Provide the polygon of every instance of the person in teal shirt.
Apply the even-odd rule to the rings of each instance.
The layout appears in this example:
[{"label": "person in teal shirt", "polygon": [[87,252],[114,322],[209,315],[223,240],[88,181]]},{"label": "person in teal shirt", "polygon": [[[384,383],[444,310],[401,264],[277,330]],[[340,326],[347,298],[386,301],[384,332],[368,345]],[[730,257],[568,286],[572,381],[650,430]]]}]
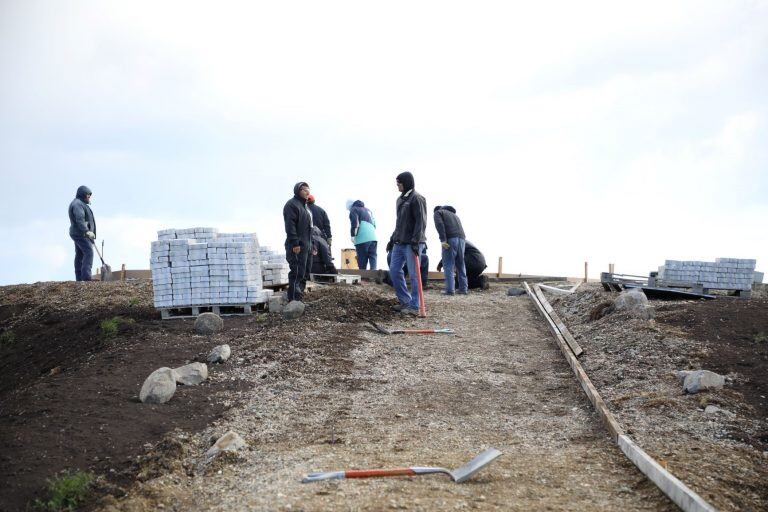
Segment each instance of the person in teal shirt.
[{"label": "person in teal shirt", "polygon": [[351,225],[351,238],[356,250],[359,269],[365,269],[368,267],[372,270],[377,270],[377,240],[375,231],[376,223],[372,213],[364,204],[361,200],[347,202],[347,208],[350,212],[349,216]]}]

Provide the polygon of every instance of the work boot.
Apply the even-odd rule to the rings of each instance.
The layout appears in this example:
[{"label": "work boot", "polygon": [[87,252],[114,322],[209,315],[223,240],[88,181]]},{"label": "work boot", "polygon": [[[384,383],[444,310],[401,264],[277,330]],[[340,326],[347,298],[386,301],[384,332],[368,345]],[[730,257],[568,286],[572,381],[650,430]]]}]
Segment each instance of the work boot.
[{"label": "work boot", "polygon": [[395,312],[402,312],[405,308],[406,307],[400,304],[396,304],[396,305],[391,306],[391,310]]},{"label": "work boot", "polygon": [[402,308],[401,313],[406,315],[419,317],[419,311],[418,309],[408,308]]},{"label": "work boot", "polygon": [[456,294],[453,292],[442,291],[441,294],[441,295],[452,296]]}]

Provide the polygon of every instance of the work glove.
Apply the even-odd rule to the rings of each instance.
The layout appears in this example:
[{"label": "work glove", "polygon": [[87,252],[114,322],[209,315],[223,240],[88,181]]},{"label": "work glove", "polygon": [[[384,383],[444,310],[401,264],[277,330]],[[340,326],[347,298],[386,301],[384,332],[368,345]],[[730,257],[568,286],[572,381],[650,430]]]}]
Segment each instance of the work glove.
[{"label": "work glove", "polygon": [[418,243],[414,243],[416,244],[411,244],[411,248],[414,254],[418,256],[420,255],[420,248]]},{"label": "work glove", "polygon": [[96,236],[92,231],[86,231],[85,236],[90,239],[93,240],[95,240]]},{"label": "work glove", "polygon": [[393,249],[393,245],[394,245],[392,240],[390,240],[387,244],[385,250],[387,252],[391,252]]},{"label": "work glove", "polygon": [[447,242],[442,242],[441,245],[444,250],[449,250],[450,248],[450,244]]},{"label": "work glove", "polygon": [[295,254],[299,254],[301,251],[301,246],[296,246],[292,248],[292,252]]},{"label": "work glove", "polygon": [[327,241],[329,248],[331,247],[332,243],[332,237],[329,237],[327,240]]}]

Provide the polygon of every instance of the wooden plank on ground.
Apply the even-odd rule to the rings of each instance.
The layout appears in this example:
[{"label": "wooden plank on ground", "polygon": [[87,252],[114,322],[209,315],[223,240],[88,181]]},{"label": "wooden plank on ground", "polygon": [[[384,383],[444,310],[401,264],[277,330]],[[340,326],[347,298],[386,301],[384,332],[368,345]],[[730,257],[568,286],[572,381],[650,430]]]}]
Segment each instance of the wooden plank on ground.
[{"label": "wooden plank on ground", "polygon": [[638,446],[627,435],[619,435],[618,444],[622,451],[640,470],[644,474],[677,505],[685,512],[716,512],[715,508],[659,464]]},{"label": "wooden plank on ground", "polygon": [[551,286],[543,285],[545,284],[540,284],[539,286],[543,289],[552,293],[558,294],[561,295],[570,295],[574,293],[571,289],[563,289]]},{"label": "wooden plank on ground", "polygon": [[612,437],[622,451],[644,475],[648,478],[678,506],[685,512],[716,512],[716,509],[659,464],[631,440],[623,431],[620,425],[609,410],[579,362],[570,350],[561,334],[534,292],[527,282],[523,282],[523,286],[555,336],[559,348],[574,372],[582,388],[595,408]]},{"label": "wooden plank on ground", "polygon": [[561,333],[566,342],[576,357],[582,354],[583,350],[567,328],[564,323],[559,317],[549,303],[541,290],[540,285],[534,285],[534,290],[539,300],[546,311]]},{"label": "wooden plank on ground", "polygon": [[601,397],[567,344],[565,340],[548,314],[534,292],[530,287],[526,281],[523,285],[539,311],[545,319],[551,330],[555,336],[557,343],[579,382],[586,395],[595,408],[609,432],[614,442],[617,442],[618,436],[624,433],[614,416],[610,412]]}]

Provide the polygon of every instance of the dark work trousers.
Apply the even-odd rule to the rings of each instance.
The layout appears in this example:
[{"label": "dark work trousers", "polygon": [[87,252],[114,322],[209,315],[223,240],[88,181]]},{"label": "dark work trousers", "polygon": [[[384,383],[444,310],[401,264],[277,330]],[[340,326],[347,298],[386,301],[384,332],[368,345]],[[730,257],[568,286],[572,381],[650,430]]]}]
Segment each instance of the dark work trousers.
[{"label": "dark work trousers", "polygon": [[299,254],[294,254],[291,247],[286,244],[286,258],[289,264],[289,282],[287,296],[289,302],[295,300],[301,301],[304,293],[306,282],[309,278],[313,259],[311,251],[311,242],[308,247],[303,245]]},{"label": "dark work trousers", "polygon": [[355,245],[359,269],[364,270],[370,264],[370,270],[377,270],[377,241],[371,241]]},{"label": "dark work trousers", "polygon": [[71,236],[75,245],[75,257],[74,262],[76,281],[90,281],[94,256],[93,245],[92,241],[88,238],[84,236]]}]

